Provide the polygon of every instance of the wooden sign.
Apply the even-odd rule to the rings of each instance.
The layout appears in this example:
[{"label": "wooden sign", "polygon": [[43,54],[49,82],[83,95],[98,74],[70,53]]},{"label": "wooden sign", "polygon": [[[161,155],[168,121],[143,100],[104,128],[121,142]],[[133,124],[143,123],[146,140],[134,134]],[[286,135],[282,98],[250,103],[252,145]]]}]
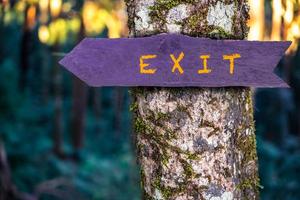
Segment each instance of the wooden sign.
[{"label": "wooden sign", "polygon": [[187,86],[196,87],[219,87],[236,86],[259,87],[287,87],[289,86],[272,72],[292,42],[269,42],[226,40],[216,40],[192,37],[182,35],[168,34],[161,34],[152,37],[111,39],[98,39],[86,38],[59,62],[75,75],[91,86],[150,86],[173,87],[183,87]]}]

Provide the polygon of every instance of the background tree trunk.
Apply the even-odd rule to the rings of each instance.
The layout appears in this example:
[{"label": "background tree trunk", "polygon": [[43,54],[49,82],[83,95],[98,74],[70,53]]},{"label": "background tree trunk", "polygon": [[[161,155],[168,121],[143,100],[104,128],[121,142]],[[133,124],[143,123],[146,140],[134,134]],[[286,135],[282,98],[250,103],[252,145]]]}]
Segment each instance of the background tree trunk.
[{"label": "background tree trunk", "polygon": [[121,133],[121,129],[122,113],[122,106],[124,102],[123,89],[124,88],[118,87],[114,89],[114,108],[113,125],[115,137],[117,139],[119,139]]},{"label": "background tree trunk", "polygon": [[83,147],[85,132],[85,118],[87,102],[87,86],[81,80],[74,76],[73,81],[73,95],[72,116],[71,123],[72,139],[74,151],[74,158],[77,159],[79,155],[78,155]]},{"label": "background tree trunk", "polygon": [[[139,160],[141,165],[141,174],[143,189],[143,199],[150,199],[258,199],[258,189],[259,183],[257,169],[256,138],[255,138],[251,92],[250,88],[139,88],[132,91],[135,100],[132,107],[136,114],[135,123],[135,130],[137,134],[137,143]],[[176,0],[127,0],[130,34],[133,37],[145,36],[163,32],[180,33],[189,35],[221,39],[244,39],[247,35],[248,30],[246,23],[249,17],[249,8],[245,0],[180,1]]]},{"label": "background tree trunk", "polygon": [[[53,133],[53,150],[55,154],[59,157],[64,158],[65,156],[63,149],[63,128],[64,130],[63,121],[63,103],[62,98],[63,100],[62,88],[61,83],[62,85],[62,76],[60,66],[58,65],[58,61],[56,57],[53,67],[53,80],[54,100],[54,112]],[[53,51],[55,52],[59,49],[58,44],[55,44]]]},{"label": "background tree trunk", "polygon": [[35,25],[35,6],[31,5],[30,5],[26,3],[26,9],[25,7],[24,17],[23,30],[21,40],[21,51],[20,56],[21,54],[20,61],[20,75],[19,88],[23,91],[27,84],[27,76],[30,66],[30,55],[32,51],[33,42],[33,34],[32,32]]},{"label": "background tree trunk", "polygon": [[101,113],[102,107],[101,102],[102,92],[101,88],[92,88],[90,89],[92,96],[92,107],[94,115],[96,119],[96,121],[100,120]]},{"label": "background tree trunk", "polygon": [[19,191],[12,181],[11,173],[8,161],[6,156],[6,152],[3,144],[0,140],[0,199],[3,200],[38,200],[35,197],[25,193]]},{"label": "background tree trunk", "polygon": [[[80,159],[80,152],[83,147],[85,132],[85,118],[87,103],[87,98],[88,92],[86,84],[76,77],[73,77],[73,82],[72,101],[73,99],[72,110],[71,127],[72,135],[72,139],[74,151],[74,155],[73,156],[75,160]],[[85,29],[82,17],[81,15],[81,23],[80,30],[78,36],[78,41],[80,41],[84,39],[85,33]]]}]

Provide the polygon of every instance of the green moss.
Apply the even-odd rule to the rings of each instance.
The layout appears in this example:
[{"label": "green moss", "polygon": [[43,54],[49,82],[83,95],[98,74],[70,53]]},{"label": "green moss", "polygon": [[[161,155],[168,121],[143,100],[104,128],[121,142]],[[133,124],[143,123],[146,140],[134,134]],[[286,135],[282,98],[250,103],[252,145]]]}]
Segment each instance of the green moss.
[{"label": "green moss", "polygon": [[[164,125],[164,121],[170,119],[171,116],[170,113],[155,112],[151,110],[149,110],[149,113],[146,119],[152,122],[155,126],[159,127],[163,130],[163,134],[159,134],[159,137],[163,137],[161,138],[164,139],[168,141],[172,140],[177,138],[177,135],[175,131],[173,131]],[[158,136],[157,134],[156,136]]]},{"label": "green moss", "polygon": [[197,13],[193,15],[190,16],[187,20],[188,25],[191,30],[195,30],[198,26],[200,21],[201,22],[202,22],[206,20],[206,15],[204,15],[208,13],[203,14],[205,13],[201,12],[198,12],[200,13]]},{"label": "green moss", "polygon": [[166,23],[166,17],[168,13],[169,10],[181,4],[192,4],[197,2],[197,0],[156,0],[155,4],[149,8],[151,9],[150,10],[149,15],[153,24],[157,24],[161,29]]},{"label": "green moss", "polygon": [[184,170],[184,172],[185,178],[183,182],[179,183],[178,182],[178,187],[175,188],[171,187],[167,187],[161,184],[161,176],[157,176],[153,183],[153,187],[159,190],[162,194],[165,199],[169,199],[172,197],[184,192],[188,190],[189,181],[196,176],[193,169],[192,168],[191,164],[189,164],[186,160],[182,159],[180,161]]},{"label": "green moss", "polygon": [[182,25],[187,29],[189,35],[193,36],[202,37],[206,37],[208,32],[210,32],[209,28],[207,24],[207,19],[208,8],[204,8],[202,9],[193,11],[191,15],[183,21]]},{"label": "green moss", "polygon": [[250,136],[246,140],[239,145],[239,148],[244,154],[243,162],[246,163],[248,163],[250,161],[256,161],[257,157],[256,148],[256,138],[254,134]]},{"label": "green moss", "polygon": [[259,182],[260,182],[259,178],[257,177],[250,179],[246,179],[239,183],[236,187],[238,189],[242,191],[244,191],[248,189],[252,189],[255,188],[255,190],[259,190],[258,189],[260,186]]},{"label": "green moss", "polygon": [[[245,124],[241,124],[241,127],[237,131],[236,142],[237,150],[241,152],[243,155],[241,162],[241,166],[244,167],[257,163],[256,141],[256,137],[254,133],[254,123],[253,118],[252,101],[251,90],[248,88],[244,88],[243,94],[236,97],[238,101],[244,104],[248,104],[249,110],[243,109],[242,116],[249,118],[247,119],[242,119],[249,122]],[[240,176],[241,180],[237,187],[239,189],[244,193],[250,190],[258,194],[260,185],[259,182],[259,178],[256,169],[253,169],[253,171],[243,172],[243,168]],[[249,130],[250,135],[246,134],[246,130]],[[244,196],[249,196],[245,194]]]},{"label": "green moss", "polygon": [[130,106],[129,110],[132,112],[136,112],[138,110],[138,106],[137,102],[133,102]]},{"label": "green moss", "polygon": [[158,112],[156,115],[156,120],[166,120],[170,118],[170,116],[166,113]]},{"label": "green moss", "polygon": [[157,112],[155,112],[151,110],[149,110],[149,116],[148,114],[147,119],[155,123],[156,124],[157,124],[161,125],[163,121],[169,119],[170,117],[171,116],[167,113]]},{"label": "green moss", "polygon": [[140,185],[141,183],[141,188],[144,188],[145,182],[144,184],[145,177],[145,173],[143,169],[141,169],[140,174],[141,180]]},{"label": "green moss", "polygon": [[165,139],[169,141],[173,139],[177,139],[178,138],[176,132],[175,132],[171,130],[168,130],[168,128],[165,132]]},{"label": "green moss", "polygon": [[134,129],[136,133],[153,133],[154,130],[149,126],[148,126],[142,118],[138,117],[135,118]]},{"label": "green moss", "polygon": [[161,161],[160,162],[165,166],[167,166],[169,162],[170,157],[167,153],[163,153],[161,156]]},{"label": "green moss", "polygon": [[[250,89],[248,89],[248,88],[244,90],[244,95],[239,95],[239,98],[245,97],[247,99],[239,99],[239,101],[240,102],[244,102],[244,104],[248,104],[248,106],[250,110],[243,109],[245,113],[242,113],[242,116],[248,116],[250,120],[246,120],[250,124],[244,124],[238,129],[237,134],[237,144],[236,144],[238,148],[244,155],[242,162],[244,163],[241,163],[245,165],[250,161],[256,161],[257,159],[256,144],[256,137],[253,130],[255,126],[254,123],[253,116],[253,112],[252,97]],[[246,135],[245,131],[248,129],[250,133],[251,131],[251,135]]]},{"label": "green moss", "polygon": [[185,160],[181,160],[182,168],[183,166],[186,181],[188,181],[194,178],[196,174],[193,169],[191,164],[190,164]]},{"label": "green moss", "polygon": [[187,190],[187,184],[183,182],[184,183],[179,183],[178,187],[175,188],[171,187],[167,187],[161,184],[161,179],[162,178],[158,177],[154,180],[153,185],[153,187],[161,192],[161,193],[165,200],[171,199],[175,196]]},{"label": "green moss", "polygon": [[196,0],[156,0],[156,1],[154,5],[150,7],[151,12],[150,13],[150,17],[151,15],[154,19],[156,17],[161,18],[159,17],[165,14],[171,9],[181,4],[191,4],[197,2]]},{"label": "green moss", "polygon": [[160,191],[162,194],[162,195],[165,199],[169,199],[172,196],[173,192],[171,188],[162,186],[161,183],[161,177],[157,177],[154,181],[153,183],[153,187]]},{"label": "green moss", "polygon": [[190,153],[186,156],[188,156],[187,159],[192,160],[199,160],[199,154],[197,153]]},{"label": "green moss", "polygon": [[134,125],[134,129],[136,133],[139,133],[145,130],[146,129],[146,125],[145,124],[141,118],[136,118],[135,121]]},{"label": "green moss", "polygon": [[227,32],[222,28],[217,26],[209,26],[209,27],[211,30],[208,34],[210,38],[225,39],[233,39],[236,37],[232,34]]}]

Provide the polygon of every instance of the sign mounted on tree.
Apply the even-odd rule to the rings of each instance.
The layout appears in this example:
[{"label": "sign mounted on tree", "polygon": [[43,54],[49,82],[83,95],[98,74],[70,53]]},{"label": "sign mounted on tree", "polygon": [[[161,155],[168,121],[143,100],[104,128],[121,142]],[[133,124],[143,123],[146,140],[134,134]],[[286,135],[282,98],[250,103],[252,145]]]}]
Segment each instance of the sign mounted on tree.
[{"label": "sign mounted on tree", "polygon": [[292,42],[269,42],[226,40],[216,40],[171,34],[162,34],[151,37],[112,39],[98,39],[86,38],[59,62],[78,77],[89,85],[94,87],[103,86],[150,86],[173,87],[183,87],[187,86],[196,87],[223,87],[236,86],[259,87],[288,87],[273,71],[289,46]]}]

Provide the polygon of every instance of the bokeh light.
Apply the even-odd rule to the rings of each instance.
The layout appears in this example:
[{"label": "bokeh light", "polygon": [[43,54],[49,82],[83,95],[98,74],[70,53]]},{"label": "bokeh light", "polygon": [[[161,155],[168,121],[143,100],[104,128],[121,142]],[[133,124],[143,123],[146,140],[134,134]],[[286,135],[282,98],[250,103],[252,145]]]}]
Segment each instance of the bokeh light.
[{"label": "bokeh light", "polygon": [[38,34],[39,40],[43,43],[47,43],[49,41],[50,35],[49,31],[47,26],[43,25],[44,26],[40,26],[39,29]]}]

